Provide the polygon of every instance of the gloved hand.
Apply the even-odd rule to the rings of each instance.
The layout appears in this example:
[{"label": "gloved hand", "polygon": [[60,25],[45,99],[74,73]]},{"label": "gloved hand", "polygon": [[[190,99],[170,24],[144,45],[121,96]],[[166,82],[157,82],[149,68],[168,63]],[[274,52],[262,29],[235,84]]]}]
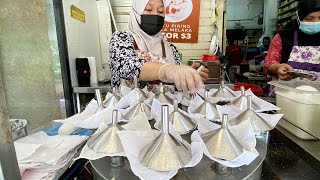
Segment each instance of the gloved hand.
[{"label": "gloved hand", "polygon": [[190,94],[194,94],[196,92],[203,86],[203,82],[200,75],[196,72],[196,70],[189,66],[185,65],[164,64],[160,67],[158,74],[158,78],[163,82],[170,83],[174,83],[179,91],[183,91],[183,93],[186,97]]},{"label": "gloved hand", "polygon": [[[208,76],[209,71],[208,68],[204,68],[206,67],[202,68],[200,72],[199,73],[202,78],[203,81],[207,79],[209,75]],[[199,63],[194,63],[190,66],[196,70],[202,65]]]},{"label": "gloved hand", "polygon": [[291,80],[292,78],[288,73],[288,71],[292,71],[294,70],[290,65],[283,63],[285,64],[280,64],[277,71],[277,74],[281,80]]}]

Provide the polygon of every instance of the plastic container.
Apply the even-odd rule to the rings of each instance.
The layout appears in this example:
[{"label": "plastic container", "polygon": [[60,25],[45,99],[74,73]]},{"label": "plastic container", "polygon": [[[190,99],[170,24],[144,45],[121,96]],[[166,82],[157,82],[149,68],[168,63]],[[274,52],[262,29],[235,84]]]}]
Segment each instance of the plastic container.
[{"label": "plastic container", "polygon": [[219,57],[215,55],[212,55],[204,54],[202,58],[202,62],[204,62],[208,67],[209,71],[209,75],[205,82],[206,84],[210,83],[211,84],[219,84],[221,80],[221,73]]},{"label": "plastic container", "polygon": [[232,90],[237,91],[239,91],[241,86],[244,86],[245,90],[251,89],[251,90],[253,93],[254,94],[257,96],[262,96],[263,94],[263,89],[259,86],[251,84],[237,83],[234,84],[234,89]]},{"label": "plastic container", "polygon": [[[300,81],[293,80],[288,82],[280,81],[268,82],[270,84],[275,86],[276,100],[276,105],[282,109],[278,112],[284,114],[283,119],[279,123],[280,127],[281,126],[296,136],[302,139],[311,139],[320,138],[320,82]],[[319,91],[308,91],[295,89],[303,85],[311,86]]]}]

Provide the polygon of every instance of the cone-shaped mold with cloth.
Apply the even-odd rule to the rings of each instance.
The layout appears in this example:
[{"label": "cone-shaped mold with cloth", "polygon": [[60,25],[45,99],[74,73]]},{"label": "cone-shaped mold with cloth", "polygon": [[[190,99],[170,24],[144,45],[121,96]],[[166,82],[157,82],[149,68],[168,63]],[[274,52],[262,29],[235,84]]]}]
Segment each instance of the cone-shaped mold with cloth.
[{"label": "cone-shaped mold with cloth", "polygon": [[116,87],[114,87],[112,91],[112,94],[108,97],[106,97],[106,99],[103,103],[104,107],[108,108],[109,107],[113,107],[119,102],[121,98],[118,94],[118,88]]},{"label": "cone-shaped mold with cloth", "polygon": [[178,109],[178,103],[177,99],[175,99],[173,100],[174,110],[170,116],[169,120],[173,125],[176,130],[179,134],[185,134],[189,132],[194,129],[195,129],[196,125],[191,119],[190,117],[183,113]]},{"label": "cone-shaped mold with cloth", "polygon": [[122,127],[119,126],[117,122],[118,110],[113,110],[112,115],[112,122],[106,129],[101,131],[101,132],[94,135],[88,140],[87,144],[90,149],[96,152],[101,153],[107,154],[108,156],[112,156],[119,153],[124,152],[121,142],[117,133],[117,132],[122,130]]},{"label": "cone-shaped mold with cloth", "polygon": [[144,95],[140,93],[139,96],[138,103],[132,107],[129,107],[128,111],[124,114],[125,119],[130,120],[132,119],[141,113],[144,113],[146,117],[150,118],[151,116],[151,107],[150,105],[145,103],[144,100]]},{"label": "cone-shaped mold with cloth", "polygon": [[142,165],[148,168],[159,171],[171,171],[179,169],[185,166],[190,162],[192,158],[191,145],[186,143],[181,142],[173,137],[173,136],[169,134],[169,109],[168,105],[162,105],[162,133],[153,141],[142,149],[139,155],[139,159]]},{"label": "cone-shaped mold with cloth", "polygon": [[142,90],[138,87],[138,80],[137,76],[134,76],[134,91],[138,92],[136,93],[140,95],[141,93],[143,100],[144,100],[148,98],[148,95]]},{"label": "cone-shaped mold with cloth", "polygon": [[223,80],[221,81],[221,85],[218,90],[215,93],[214,92],[212,96],[218,98],[231,98],[235,97],[234,91],[233,93],[232,90],[226,86],[225,87],[224,78],[222,78]]},{"label": "cone-shaped mold with cloth", "polygon": [[[236,107],[241,110],[246,110],[247,108],[247,97],[245,93],[245,89],[244,86],[242,86],[240,87],[241,95],[234,100],[232,101],[232,105]],[[257,110],[259,109],[259,105],[255,104],[257,103],[252,102],[252,108],[253,110]]]},{"label": "cone-shaped mold with cloth", "polygon": [[101,91],[100,89],[95,89],[95,93],[97,100],[98,104],[98,108],[96,112],[96,113],[104,109],[106,107],[103,105],[103,101]]},{"label": "cone-shaped mold with cloth", "polygon": [[204,93],[204,99],[205,99],[203,103],[191,113],[195,114],[199,114],[204,115],[206,119],[211,120],[219,119],[219,114],[215,105],[209,102],[208,97],[208,91],[205,90]]},{"label": "cone-shaped mold with cloth", "polygon": [[165,94],[164,90],[163,83],[160,83],[159,87],[159,91],[157,95],[154,97],[162,103],[165,104],[173,104],[173,103],[172,99]]},{"label": "cone-shaped mold with cloth", "polygon": [[228,115],[224,114],[223,113],[222,122],[222,127],[212,132],[211,132],[201,135],[201,137],[203,140],[207,149],[211,156],[224,160],[230,161],[235,159],[239,157],[244,151],[244,150],[241,144],[240,144],[229,130],[228,127]]},{"label": "cone-shaped mold with cloth", "polygon": [[267,122],[269,121],[265,119],[264,119],[255,112],[253,111],[252,104],[252,97],[253,96],[249,95],[247,97],[247,109],[234,119],[235,120],[230,121],[230,125],[235,125],[243,122],[249,120],[256,135],[257,134],[258,134],[269,131],[269,130],[273,129],[273,126]]}]

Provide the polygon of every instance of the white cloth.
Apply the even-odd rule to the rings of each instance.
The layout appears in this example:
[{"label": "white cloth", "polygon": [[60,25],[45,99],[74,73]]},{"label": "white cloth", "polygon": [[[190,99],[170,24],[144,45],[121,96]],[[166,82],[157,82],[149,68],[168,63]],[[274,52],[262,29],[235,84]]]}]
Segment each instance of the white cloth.
[{"label": "white cloth", "polygon": [[[261,112],[272,111],[276,111],[280,110],[280,108],[260,98],[253,94],[254,93],[250,90],[252,89],[248,89],[247,91],[246,89],[245,95],[251,95],[252,97],[252,102],[260,109],[255,110],[255,112]],[[237,97],[233,98],[233,100],[234,100],[241,95],[241,93],[240,91],[236,91]],[[243,109],[247,109],[247,105],[245,102],[244,105]]]},{"label": "white cloth", "polygon": [[[255,148],[256,144],[256,141],[255,136],[249,121],[246,121],[234,127],[229,126],[230,131],[236,139],[243,147],[244,152],[237,158],[231,161],[228,161],[217,158],[212,156],[209,152],[198,131],[196,131],[192,134],[191,139],[194,142],[201,142],[203,150],[205,155],[211,159],[225,166],[230,167],[239,167],[243,165],[249,165],[259,154]],[[212,122],[206,121],[201,121],[198,128],[202,135],[203,134],[216,130],[217,130],[219,125],[208,125]],[[204,125],[201,124],[204,123]],[[203,129],[201,128],[204,127]]]},{"label": "white cloth", "polygon": [[[67,136],[61,135],[53,136],[49,136],[43,131],[27,136],[18,140],[14,142],[15,147],[20,170],[23,179],[25,173],[27,173],[25,178],[36,176],[42,178],[38,176],[46,176],[52,172],[57,170],[67,165],[70,160],[72,159],[81,143],[87,140],[88,136]],[[31,172],[35,170],[35,173]]]},{"label": "white cloth", "polygon": [[[137,131],[122,131],[118,133],[129,161],[130,161],[130,165],[133,172],[136,175],[141,179],[146,180],[152,180],[157,179],[166,180],[172,178],[179,170],[171,171],[166,171],[162,172],[153,170],[145,167],[140,163],[139,158],[139,153],[147,144],[151,143],[154,139],[160,135],[160,131],[151,130],[153,131],[143,131],[145,132]],[[203,154],[200,142],[192,142],[191,145],[192,154],[192,158],[190,162],[185,167],[193,167],[201,161]],[[177,137],[178,140],[182,138]],[[172,136],[176,137],[175,135]]]}]

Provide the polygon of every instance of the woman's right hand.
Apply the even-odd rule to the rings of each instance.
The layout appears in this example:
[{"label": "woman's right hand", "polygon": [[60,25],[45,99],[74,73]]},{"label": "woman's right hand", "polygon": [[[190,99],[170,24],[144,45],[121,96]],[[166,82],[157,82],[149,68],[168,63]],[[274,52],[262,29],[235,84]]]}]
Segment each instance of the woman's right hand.
[{"label": "woman's right hand", "polygon": [[179,91],[183,91],[183,93],[187,98],[189,94],[193,94],[196,92],[203,86],[203,82],[200,75],[197,73],[195,69],[189,66],[185,65],[164,64],[160,67],[158,74],[159,80],[160,80],[167,83],[174,83]]},{"label": "woman's right hand", "polygon": [[291,71],[295,70],[289,65],[287,64],[279,64],[279,66],[277,72],[278,77],[282,80],[286,80],[287,81],[292,79],[292,78],[289,74],[288,72]]}]

